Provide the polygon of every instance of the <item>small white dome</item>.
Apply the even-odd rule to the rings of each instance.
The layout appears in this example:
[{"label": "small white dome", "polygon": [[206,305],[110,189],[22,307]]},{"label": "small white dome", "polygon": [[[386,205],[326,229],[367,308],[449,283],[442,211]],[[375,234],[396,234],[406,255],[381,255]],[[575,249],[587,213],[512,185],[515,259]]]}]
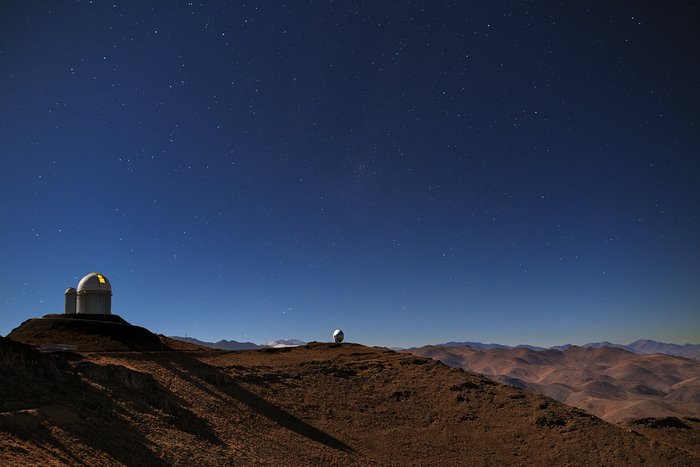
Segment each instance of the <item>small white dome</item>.
[{"label": "small white dome", "polygon": [[334,342],[339,343],[341,343],[342,342],[344,338],[344,334],[342,330],[338,329],[336,330],[335,330],[333,334],[333,338]]},{"label": "small white dome", "polygon": [[78,285],[77,291],[80,292],[84,291],[91,292],[111,292],[111,285],[108,279],[103,275],[96,272],[92,272],[82,278]]}]

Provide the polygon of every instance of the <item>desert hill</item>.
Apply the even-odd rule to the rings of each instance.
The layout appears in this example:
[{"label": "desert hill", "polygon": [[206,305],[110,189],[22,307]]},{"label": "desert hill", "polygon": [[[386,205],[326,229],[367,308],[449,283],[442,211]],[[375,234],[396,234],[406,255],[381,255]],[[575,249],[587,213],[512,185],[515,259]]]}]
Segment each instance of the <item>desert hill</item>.
[{"label": "desert hill", "polygon": [[243,464],[307,465],[311,464],[382,465],[520,464],[697,465],[700,459],[692,453],[648,438],[639,430],[623,429],[541,395],[536,395],[420,357],[352,344],[309,344],[303,347],[238,351],[60,352],[47,354],[5,338],[0,340],[0,465],[52,464],[106,464],[157,465],[178,463],[204,465]]},{"label": "desert hill", "polygon": [[428,346],[410,350],[414,354],[435,359],[452,366],[483,374],[492,379],[545,395],[585,410],[609,421],[615,422],[648,417],[700,417],[700,361],[675,356],[655,354],[636,354],[620,348],[603,346],[594,348],[572,347],[562,351],[553,349],[538,351],[525,348],[505,349],[501,348],[475,349],[468,347],[449,347]]}]

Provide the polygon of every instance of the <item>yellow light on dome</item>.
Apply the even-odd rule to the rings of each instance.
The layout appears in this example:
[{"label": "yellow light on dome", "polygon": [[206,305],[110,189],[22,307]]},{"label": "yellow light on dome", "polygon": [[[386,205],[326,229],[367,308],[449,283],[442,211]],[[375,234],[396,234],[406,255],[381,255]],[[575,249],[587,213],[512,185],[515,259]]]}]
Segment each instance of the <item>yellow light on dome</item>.
[{"label": "yellow light on dome", "polygon": [[103,284],[105,283],[105,279],[104,278],[101,274],[97,274],[97,276],[99,280],[100,283]]}]

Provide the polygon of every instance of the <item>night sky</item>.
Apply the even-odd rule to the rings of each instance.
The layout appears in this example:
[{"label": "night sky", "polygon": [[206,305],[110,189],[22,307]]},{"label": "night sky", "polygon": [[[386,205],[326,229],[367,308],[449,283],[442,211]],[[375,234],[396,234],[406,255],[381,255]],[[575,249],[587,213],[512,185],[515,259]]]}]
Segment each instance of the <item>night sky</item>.
[{"label": "night sky", "polygon": [[458,340],[546,345],[607,340],[626,343],[641,337],[671,342],[700,342],[700,59],[700,10],[689,2],[384,2],[378,1],[202,2],[165,1],[95,2],[1,2],[0,26],[0,334],[5,334],[28,318],[63,311],[63,291],[93,269],[106,275],[113,285],[113,313],[161,334],[260,342],[281,338],[328,341],[334,328],[343,328],[347,340],[372,345],[407,346]]}]

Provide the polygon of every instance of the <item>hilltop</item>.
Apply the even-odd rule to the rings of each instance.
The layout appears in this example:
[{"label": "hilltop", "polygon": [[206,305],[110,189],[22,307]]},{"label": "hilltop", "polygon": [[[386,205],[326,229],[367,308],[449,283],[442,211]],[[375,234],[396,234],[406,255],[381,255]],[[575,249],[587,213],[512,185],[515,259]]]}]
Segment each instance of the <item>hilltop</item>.
[{"label": "hilltop", "polygon": [[[74,346],[81,351],[125,351],[129,350],[152,351],[172,350],[159,336],[142,327],[132,325],[118,315],[50,314],[40,318],[29,319],[10,332],[7,337],[16,341],[35,346],[58,345],[69,345]],[[177,343],[178,347],[190,345]]]}]

